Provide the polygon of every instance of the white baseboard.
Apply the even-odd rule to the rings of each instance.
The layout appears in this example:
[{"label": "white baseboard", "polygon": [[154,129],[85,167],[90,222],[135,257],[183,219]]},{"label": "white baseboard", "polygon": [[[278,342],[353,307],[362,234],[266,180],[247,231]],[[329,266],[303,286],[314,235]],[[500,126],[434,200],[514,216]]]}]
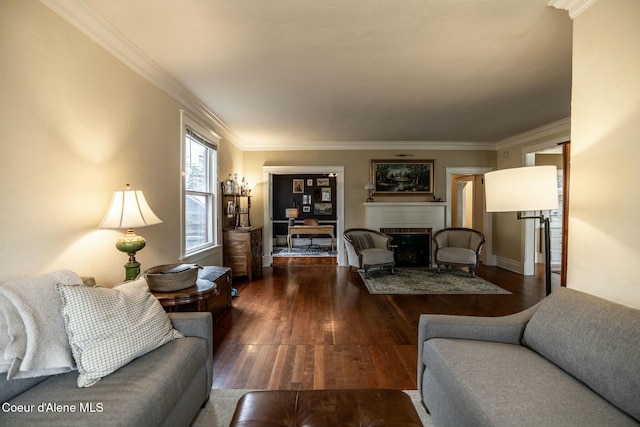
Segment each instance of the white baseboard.
[{"label": "white baseboard", "polygon": [[496,254],[496,265],[507,270],[515,272],[519,274],[524,274],[524,267],[522,262],[511,259],[505,257],[497,256]]}]

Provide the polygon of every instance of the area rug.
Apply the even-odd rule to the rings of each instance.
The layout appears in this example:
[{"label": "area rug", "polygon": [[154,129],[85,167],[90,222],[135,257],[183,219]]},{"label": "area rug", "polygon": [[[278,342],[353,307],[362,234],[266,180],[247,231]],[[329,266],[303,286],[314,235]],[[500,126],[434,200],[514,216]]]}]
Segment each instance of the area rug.
[{"label": "area rug", "polygon": [[331,251],[330,248],[322,248],[324,247],[316,248],[292,248],[290,252],[288,248],[278,247],[274,247],[273,252],[274,257],[337,257],[337,251]]},{"label": "area rug", "polygon": [[393,276],[386,270],[369,270],[369,279],[365,278],[363,270],[359,272],[367,288],[371,294],[511,294],[511,293],[479,277],[470,277],[468,272],[458,269],[443,270],[439,273],[437,270],[425,269],[399,268]]},{"label": "area rug", "polygon": [[[227,390],[217,389],[212,389],[209,400],[204,408],[200,410],[191,427],[228,427],[233,416],[237,402],[241,396],[251,390],[237,390],[231,389]],[[425,410],[421,403],[419,394],[417,390],[405,390],[404,392],[408,394],[411,399],[422,422],[425,427],[433,427],[434,425],[430,416]]]}]

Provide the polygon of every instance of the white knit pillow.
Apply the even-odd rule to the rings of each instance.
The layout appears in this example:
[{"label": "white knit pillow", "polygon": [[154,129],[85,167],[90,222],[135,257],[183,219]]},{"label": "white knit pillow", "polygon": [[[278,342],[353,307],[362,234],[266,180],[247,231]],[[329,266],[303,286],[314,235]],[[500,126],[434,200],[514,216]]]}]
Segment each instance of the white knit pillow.
[{"label": "white knit pillow", "polygon": [[112,288],[57,285],[63,302],[63,314],[71,348],[80,374],[77,381],[78,387],[89,387],[131,361],[173,340],[182,336],[172,325],[159,302],[150,292],[145,279],[141,278]]}]

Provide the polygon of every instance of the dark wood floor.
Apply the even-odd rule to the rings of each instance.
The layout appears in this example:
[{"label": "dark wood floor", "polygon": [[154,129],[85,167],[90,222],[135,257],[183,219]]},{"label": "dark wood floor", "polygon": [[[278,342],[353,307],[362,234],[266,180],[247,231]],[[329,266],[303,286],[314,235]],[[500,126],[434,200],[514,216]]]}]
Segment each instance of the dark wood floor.
[{"label": "dark wood floor", "polygon": [[515,313],[533,305],[544,297],[543,274],[540,270],[536,276],[524,277],[500,268],[480,266],[477,275],[508,290],[513,295],[370,295],[357,272],[336,265],[332,258],[277,258],[273,267],[265,268],[263,279],[235,284],[240,296],[233,301],[233,308],[216,327],[216,343],[214,357],[214,389],[301,389],[376,388],[416,389],[417,327],[419,314],[439,313],[481,316],[495,316]]}]

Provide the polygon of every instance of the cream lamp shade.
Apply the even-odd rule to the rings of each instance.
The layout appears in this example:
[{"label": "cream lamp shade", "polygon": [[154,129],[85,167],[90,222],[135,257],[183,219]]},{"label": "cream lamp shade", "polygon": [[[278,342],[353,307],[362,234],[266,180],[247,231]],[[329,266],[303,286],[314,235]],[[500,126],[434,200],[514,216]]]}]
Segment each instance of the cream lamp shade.
[{"label": "cream lamp shade", "polygon": [[295,225],[295,220],[298,216],[299,212],[297,208],[286,208],[285,213],[285,217],[289,219],[289,225],[291,226]]},{"label": "cream lamp shade", "polygon": [[536,166],[505,169],[491,172],[484,174],[486,212],[517,212],[517,219],[538,219],[544,226],[545,281],[546,295],[550,294],[552,289],[550,244],[550,219],[544,216],[542,212],[537,216],[522,216],[521,211],[546,211],[558,208],[558,193],[557,170],[556,166]]},{"label": "cream lamp shade", "polygon": [[136,252],[144,248],[146,244],[146,240],[141,236],[135,234],[133,228],[140,228],[162,223],[162,221],[151,209],[146,200],[142,191],[138,190],[131,190],[130,185],[128,183],[125,190],[114,191],[111,204],[99,228],[116,229],[127,229],[127,234],[117,240],[115,245],[118,250],[129,254],[129,262],[125,264],[126,280],[132,280],[136,278],[140,271],[140,263],[136,261],[135,256]]},{"label": "cream lamp shade", "polygon": [[486,208],[487,212],[505,212],[543,210],[552,210],[558,208],[558,194],[557,171],[556,166],[535,166],[506,169],[489,172],[484,175],[485,185]]},{"label": "cream lamp shade", "polygon": [[374,201],[372,195],[373,197],[373,191],[374,191],[376,187],[374,183],[370,182],[369,182],[364,185],[364,189],[368,191],[369,192],[369,196],[367,200],[365,201],[369,202],[373,202]]},{"label": "cream lamp shade", "polygon": [[128,183],[126,190],[114,191],[111,204],[99,228],[116,229],[140,228],[161,223],[161,219],[157,217],[148,204],[142,191],[140,190],[131,190]]}]

